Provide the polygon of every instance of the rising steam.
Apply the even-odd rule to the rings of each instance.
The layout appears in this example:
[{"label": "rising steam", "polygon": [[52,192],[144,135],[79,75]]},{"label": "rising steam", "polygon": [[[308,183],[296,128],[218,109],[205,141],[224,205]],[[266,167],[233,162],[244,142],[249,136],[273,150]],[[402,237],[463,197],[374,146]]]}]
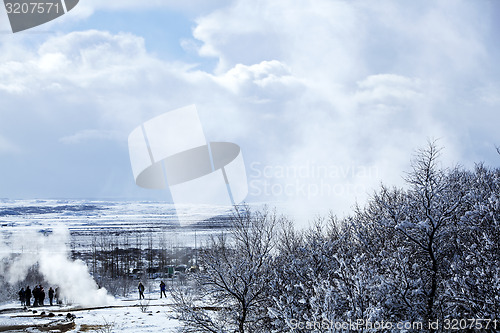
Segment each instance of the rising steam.
[{"label": "rising steam", "polygon": [[60,297],[74,303],[84,306],[98,306],[112,303],[114,299],[104,288],[99,288],[89,273],[86,264],[82,261],[69,259],[68,245],[69,241],[69,230],[65,228],[57,228],[46,234],[33,230],[23,230],[22,232],[14,233],[9,237],[5,237],[0,246],[0,273],[9,284],[13,285],[26,279],[29,269],[38,263],[38,271],[50,285],[59,287]]}]

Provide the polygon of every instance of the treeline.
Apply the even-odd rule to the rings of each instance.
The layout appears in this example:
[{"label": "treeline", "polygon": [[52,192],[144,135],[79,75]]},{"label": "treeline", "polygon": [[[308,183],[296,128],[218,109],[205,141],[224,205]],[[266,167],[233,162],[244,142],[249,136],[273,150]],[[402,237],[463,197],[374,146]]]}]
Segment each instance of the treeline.
[{"label": "treeline", "polygon": [[[132,292],[136,292],[138,280],[143,281],[147,289],[150,285],[149,280],[156,279],[172,279],[176,270],[183,273],[191,268],[195,260],[195,249],[185,246],[175,245],[167,241],[167,235],[160,232],[148,232],[150,233],[130,235],[130,233],[104,234],[93,237],[89,247],[80,251],[72,250],[72,260],[80,259],[85,262],[91,275],[99,286],[106,288],[109,293],[116,296],[126,296]],[[157,287],[156,283],[152,283],[151,288]]]},{"label": "treeline", "polygon": [[297,231],[290,220],[267,210],[236,212],[231,232],[214,239],[200,254],[200,266],[204,269],[195,275],[191,289],[177,289],[173,294],[184,332],[379,332],[449,331],[454,327],[462,331],[499,331],[500,325],[500,279],[500,169],[490,169],[479,163],[473,170],[439,168],[439,151],[435,144],[418,152],[412,162],[413,169],[406,176],[407,188],[390,188],[382,186],[363,207],[357,207],[349,217],[338,219],[333,216],[317,220],[308,231]]}]

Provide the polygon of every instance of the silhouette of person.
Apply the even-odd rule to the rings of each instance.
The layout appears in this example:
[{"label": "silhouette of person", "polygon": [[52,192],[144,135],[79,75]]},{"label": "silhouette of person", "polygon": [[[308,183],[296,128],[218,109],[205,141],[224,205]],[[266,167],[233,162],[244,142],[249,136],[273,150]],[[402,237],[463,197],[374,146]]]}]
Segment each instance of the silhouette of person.
[{"label": "silhouette of person", "polygon": [[32,292],[34,300],[33,305],[33,307],[38,307],[39,301],[39,287],[38,285],[34,287]]},{"label": "silhouette of person", "polygon": [[20,303],[21,301],[21,306],[24,306],[25,304],[25,292],[24,288],[20,288],[22,289],[18,292]]},{"label": "silhouette of person", "polygon": [[39,290],[39,305],[41,306],[45,305],[44,304],[45,295],[46,295],[42,285],[40,285]]},{"label": "silhouette of person", "polygon": [[48,293],[50,305],[51,306],[53,305],[54,291],[52,287],[50,287]]},{"label": "silhouette of person", "polygon": [[29,287],[30,286],[27,286],[25,292],[25,304],[27,307],[31,306],[31,299],[32,293]]},{"label": "silhouette of person", "polygon": [[166,295],[166,286],[164,282],[162,281],[161,280],[160,287],[160,297],[161,299],[163,294],[166,297],[164,298],[168,297]]},{"label": "silhouette of person", "polygon": [[138,288],[139,294],[139,299],[143,298],[142,299],[146,298],[144,296],[144,289],[145,289],[143,284],[141,283],[143,282],[139,282]]}]

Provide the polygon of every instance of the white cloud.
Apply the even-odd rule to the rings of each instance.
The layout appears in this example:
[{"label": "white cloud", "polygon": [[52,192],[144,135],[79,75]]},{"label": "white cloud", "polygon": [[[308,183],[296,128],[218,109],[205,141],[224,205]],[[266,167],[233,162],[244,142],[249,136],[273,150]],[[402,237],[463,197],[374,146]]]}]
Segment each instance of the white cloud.
[{"label": "white cloud", "polygon": [[103,81],[108,84],[125,84],[135,81],[134,72],[142,69],[141,61],[145,56],[144,42],[141,38],[127,34],[112,35],[106,32],[94,31],[83,31],[50,38],[39,47],[36,51],[24,48],[26,56],[21,60],[10,59],[0,65],[0,83],[5,91],[34,91],[42,89],[52,84],[58,84],[64,86],[69,84],[74,87],[87,88],[92,85],[99,84]]},{"label": "white cloud", "polygon": [[[484,128],[489,122],[486,117],[482,119],[468,119],[475,108],[462,101],[471,99],[466,93],[472,94],[473,89],[466,87],[489,78],[483,65],[492,63],[482,34],[487,23],[481,21],[481,9],[467,2],[420,2],[410,6],[393,1],[371,2],[317,1],[313,6],[305,1],[290,3],[286,1],[238,1],[232,6],[221,9],[199,19],[193,35],[203,43],[199,51],[202,56],[218,57],[219,61],[217,72],[222,77],[252,78],[246,71],[265,60],[276,59],[288,69],[293,81],[302,83],[301,95],[286,94],[272,112],[284,117],[275,123],[277,128],[287,128],[279,148],[271,137],[269,146],[276,154],[265,158],[271,165],[300,166],[312,161],[321,166],[334,166],[345,168],[352,164],[363,167],[375,166],[378,171],[371,179],[327,179],[329,183],[339,184],[345,189],[352,185],[361,185],[368,192],[382,180],[393,184],[402,184],[401,173],[408,168],[408,162],[413,150],[431,138],[441,138],[439,143],[446,147],[445,164],[457,163],[469,158],[471,151],[464,146],[464,140],[475,140],[474,135],[494,138],[493,132],[461,136],[471,121]],[[327,195],[306,200],[304,194],[290,199],[298,201],[295,207],[333,207],[346,209],[356,196],[361,201],[367,194],[349,190],[341,195]],[[240,87],[233,84],[234,92],[242,93]]]},{"label": "white cloud", "polygon": [[356,93],[356,99],[359,103],[374,106],[387,105],[387,102],[394,104],[404,104],[409,101],[424,97],[422,93],[422,81],[419,79],[413,79],[393,74],[380,74],[378,75],[372,75],[357,83],[359,89]]},{"label": "white cloud", "polygon": [[218,83],[234,94],[248,98],[253,97],[255,102],[264,102],[272,100],[281,99],[283,96],[288,97],[293,92],[300,88],[302,84],[297,78],[293,76],[289,67],[277,60],[265,61],[249,66],[238,64],[224,73],[218,76],[213,76],[213,79]]}]

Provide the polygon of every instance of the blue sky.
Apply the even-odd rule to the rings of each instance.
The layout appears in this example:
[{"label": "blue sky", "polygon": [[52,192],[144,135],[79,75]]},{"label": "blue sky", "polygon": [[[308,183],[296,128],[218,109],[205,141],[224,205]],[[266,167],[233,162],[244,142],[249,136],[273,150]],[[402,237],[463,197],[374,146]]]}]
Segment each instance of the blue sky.
[{"label": "blue sky", "polygon": [[185,105],[196,104],[208,140],[237,142],[242,149],[250,185],[248,201],[285,202],[292,214],[308,216],[330,210],[340,214],[348,211],[356,201],[361,202],[381,183],[400,186],[413,152],[434,137],[443,148],[443,166],[463,165],[469,167],[482,160],[489,166],[498,166],[500,159],[494,148],[500,144],[498,132],[500,97],[499,34],[500,2],[489,0],[469,1],[451,0],[409,2],[356,0],[274,1],[187,1],[114,1],[82,0],[78,6],[63,17],[23,33],[11,34],[3,7],[0,15],[0,198],[115,198],[168,200],[168,193],[139,189],[134,183],[127,150],[127,135],[139,124],[159,114]]}]

